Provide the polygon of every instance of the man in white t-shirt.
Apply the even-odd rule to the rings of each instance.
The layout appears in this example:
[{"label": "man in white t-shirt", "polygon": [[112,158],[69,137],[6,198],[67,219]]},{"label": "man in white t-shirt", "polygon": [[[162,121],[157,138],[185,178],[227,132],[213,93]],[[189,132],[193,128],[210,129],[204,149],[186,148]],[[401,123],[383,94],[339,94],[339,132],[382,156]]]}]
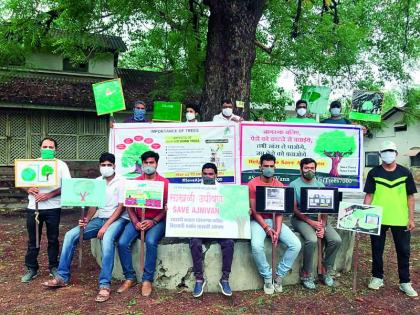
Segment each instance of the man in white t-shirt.
[{"label": "man in white t-shirt", "polygon": [[[27,270],[20,280],[27,283],[37,276],[39,266],[37,258],[39,253],[39,249],[36,245],[36,202],[38,203],[39,217],[38,215],[40,239],[43,225],[45,222],[48,242],[48,256],[50,273],[53,275],[57,272],[59,248],[59,228],[61,209],[60,199],[61,191],[61,181],[62,179],[71,177],[67,164],[57,158],[57,169],[58,183],[57,187],[39,188],[34,187],[27,189],[29,201],[26,212],[26,219],[28,235],[28,246],[25,258],[25,263]],[[45,138],[40,142],[41,152],[41,159],[55,159],[55,154],[57,147],[57,142],[51,138]]]},{"label": "man in white t-shirt", "polygon": [[234,106],[232,101],[230,99],[226,99],[222,101],[222,113],[218,114],[213,117],[213,121],[219,122],[224,121],[231,121],[239,123],[239,122],[243,121],[243,118],[234,114],[233,113]]},{"label": "man in white t-shirt", "polygon": [[102,176],[96,179],[105,179],[106,183],[105,206],[100,208],[90,207],[84,220],[79,220],[79,226],[76,226],[65,234],[57,275],[53,279],[43,283],[43,286],[50,288],[64,287],[69,283],[71,275],[71,263],[74,252],[79,241],[80,230],[80,226],[84,227],[83,239],[88,240],[94,238],[102,239],[102,266],[99,278],[99,292],[94,301],[101,302],[106,302],[110,297],[110,290],[115,250],[115,242],[119,237],[124,229],[126,224],[130,222],[127,214],[124,210],[123,204],[124,198],[124,179],[115,174],[115,156],[110,153],[103,153],[99,160],[100,172]]}]

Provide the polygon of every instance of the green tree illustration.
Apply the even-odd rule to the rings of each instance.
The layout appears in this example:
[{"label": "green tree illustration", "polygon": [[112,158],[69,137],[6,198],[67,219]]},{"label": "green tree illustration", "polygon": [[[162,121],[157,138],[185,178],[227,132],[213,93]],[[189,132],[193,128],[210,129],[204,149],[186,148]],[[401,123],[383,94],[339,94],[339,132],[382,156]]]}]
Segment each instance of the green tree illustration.
[{"label": "green tree illustration", "polygon": [[356,146],[355,139],[351,136],[346,136],[345,132],[341,130],[336,130],[334,131],[322,133],[319,137],[316,142],[315,148],[315,152],[323,156],[331,158],[332,162],[331,171],[330,169],[329,175],[335,177],[339,176],[338,170],[338,166],[342,159],[342,158],[351,156],[355,152]]},{"label": "green tree illustration", "polygon": [[74,193],[79,196],[79,194],[81,198],[81,202],[85,202],[87,196],[93,192],[96,184],[89,180],[80,180],[76,182],[75,181],[73,188]]},{"label": "green tree illustration", "polygon": [[33,181],[36,177],[36,173],[34,169],[33,171],[33,168],[28,167],[24,169],[23,169],[21,173],[21,178],[25,181],[29,181],[27,182]]},{"label": "green tree illustration", "polygon": [[216,205],[219,209],[219,213],[220,217],[224,220],[231,221],[235,221],[237,224],[239,233],[239,237],[242,238],[245,236],[245,224],[249,218],[249,201],[248,188],[245,186],[237,186],[225,185],[220,187],[220,192],[224,198],[223,197],[223,202]]},{"label": "green tree illustration", "polygon": [[45,165],[41,168],[41,172],[42,176],[46,176],[47,181],[48,181],[48,177],[54,173],[54,168],[49,165]]},{"label": "green tree illustration", "polygon": [[143,143],[133,143],[123,152],[122,159],[122,166],[125,167],[130,167],[134,166],[135,168],[133,172],[134,173],[142,173],[141,170],[141,165],[142,163],[140,157],[143,153],[150,150],[149,146]]}]

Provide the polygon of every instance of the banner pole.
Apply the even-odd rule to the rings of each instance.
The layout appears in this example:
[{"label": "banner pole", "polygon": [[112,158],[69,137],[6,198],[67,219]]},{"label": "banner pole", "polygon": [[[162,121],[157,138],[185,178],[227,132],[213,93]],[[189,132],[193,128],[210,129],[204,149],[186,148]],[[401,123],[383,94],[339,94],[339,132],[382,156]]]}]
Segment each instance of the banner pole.
[{"label": "banner pole", "polygon": [[[83,246],[83,241],[84,227],[82,226],[80,226],[79,237],[79,250],[78,265],[78,269],[80,272],[82,264],[83,249],[82,244]],[[80,221],[81,219],[84,223],[85,210],[85,208],[83,205],[81,208],[80,217]]]},{"label": "banner pole", "polygon": [[[321,275],[323,270],[322,261],[322,240],[321,238],[317,238],[317,242],[318,256],[318,262],[317,269],[318,275]],[[318,222],[322,222],[321,213],[318,213]]]},{"label": "banner pole", "polygon": [[[143,274],[144,270],[144,265],[145,247],[144,243],[145,241],[145,231],[142,229],[140,233],[141,244],[140,251],[140,270]],[[144,222],[145,218],[145,209],[143,206],[141,209],[141,222]]]},{"label": "banner pole", "polygon": [[[275,263],[275,246],[272,241],[272,262],[271,260],[272,266],[272,279],[274,282],[276,272]],[[276,231],[275,213],[272,214],[273,226],[273,230]]]},{"label": "banner pole", "polygon": [[357,275],[358,271],[359,253],[359,233],[355,232],[354,255],[353,253],[353,280],[352,289],[353,293],[356,293],[357,289]]}]

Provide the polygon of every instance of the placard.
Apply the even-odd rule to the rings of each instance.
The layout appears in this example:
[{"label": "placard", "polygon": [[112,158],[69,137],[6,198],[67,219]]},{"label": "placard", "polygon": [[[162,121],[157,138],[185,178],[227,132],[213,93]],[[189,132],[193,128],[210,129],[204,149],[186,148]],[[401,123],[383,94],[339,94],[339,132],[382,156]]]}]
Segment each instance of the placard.
[{"label": "placard", "polygon": [[164,182],[160,181],[138,180],[126,180],[124,187],[124,206],[129,207],[147,208],[156,209],[163,209]]},{"label": "placard", "polygon": [[69,179],[63,179],[61,189],[61,206],[69,206],[92,207],[105,207],[106,189],[106,184],[105,180],[101,179],[75,178]]},{"label": "placard", "polygon": [[114,79],[96,83],[92,85],[95,102],[96,106],[97,114],[98,115],[108,114],[127,109],[126,108],[123,93],[121,82],[121,79]]},{"label": "placard", "polygon": [[181,237],[220,238],[243,239],[250,239],[250,227],[249,196],[248,187],[240,185],[226,185],[170,184],[168,195],[168,208],[166,222],[166,237]]},{"label": "placard", "polygon": [[302,187],[301,190],[300,211],[303,213],[332,213],[330,214],[338,213],[339,207],[339,196],[337,188],[326,188],[306,187]]},{"label": "placard", "polygon": [[337,222],[337,228],[340,229],[375,235],[380,235],[381,226],[383,209],[379,206],[373,205],[356,204],[348,202],[341,202],[340,204]]},{"label": "placard", "polygon": [[54,187],[58,186],[58,174],[57,161],[54,159],[49,160],[37,159],[15,159],[15,165],[14,169],[15,173],[15,187]]},{"label": "placard", "polygon": [[278,187],[260,186],[256,186],[256,212],[266,213],[289,214],[293,213],[294,203],[294,189],[290,187]]},{"label": "placard", "polygon": [[384,94],[379,92],[376,92],[359,90],[353,92],[352,103],[352,110],[349,115],[349,118],[355,120],[378,122],[382,121],[381,120],[381,116]]},{"label": "placard", "polygon": [[153,121],[161,121],[180,122],[182,119],[182,104],[179,102],[171,102],[155,101],[153,107]]},{"label": "placard", "polygon": [[323,114],[327,112],[328,108],[329,100],[329,96],[331,91],[329,87],[319,86],[304,86],[303,91],[301,97],[302,100],[306,100],[308,103],[308,109],[310,113],[319,114]]}]

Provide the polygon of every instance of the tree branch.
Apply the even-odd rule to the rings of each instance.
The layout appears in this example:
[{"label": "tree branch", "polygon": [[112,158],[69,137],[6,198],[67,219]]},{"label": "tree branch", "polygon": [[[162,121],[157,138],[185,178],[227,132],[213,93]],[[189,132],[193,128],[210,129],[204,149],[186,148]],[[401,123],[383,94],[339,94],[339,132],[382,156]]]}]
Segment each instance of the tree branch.
[{"label": "tree branch", "polygon": [[291,35],[292,39],[293,39],[297,38],[299,34],[298,29],[298,24],[301,16],[302,6],[302,0],[298,0],[297,7],[296,15],[295,15],[292,27],[292,31]]}]

